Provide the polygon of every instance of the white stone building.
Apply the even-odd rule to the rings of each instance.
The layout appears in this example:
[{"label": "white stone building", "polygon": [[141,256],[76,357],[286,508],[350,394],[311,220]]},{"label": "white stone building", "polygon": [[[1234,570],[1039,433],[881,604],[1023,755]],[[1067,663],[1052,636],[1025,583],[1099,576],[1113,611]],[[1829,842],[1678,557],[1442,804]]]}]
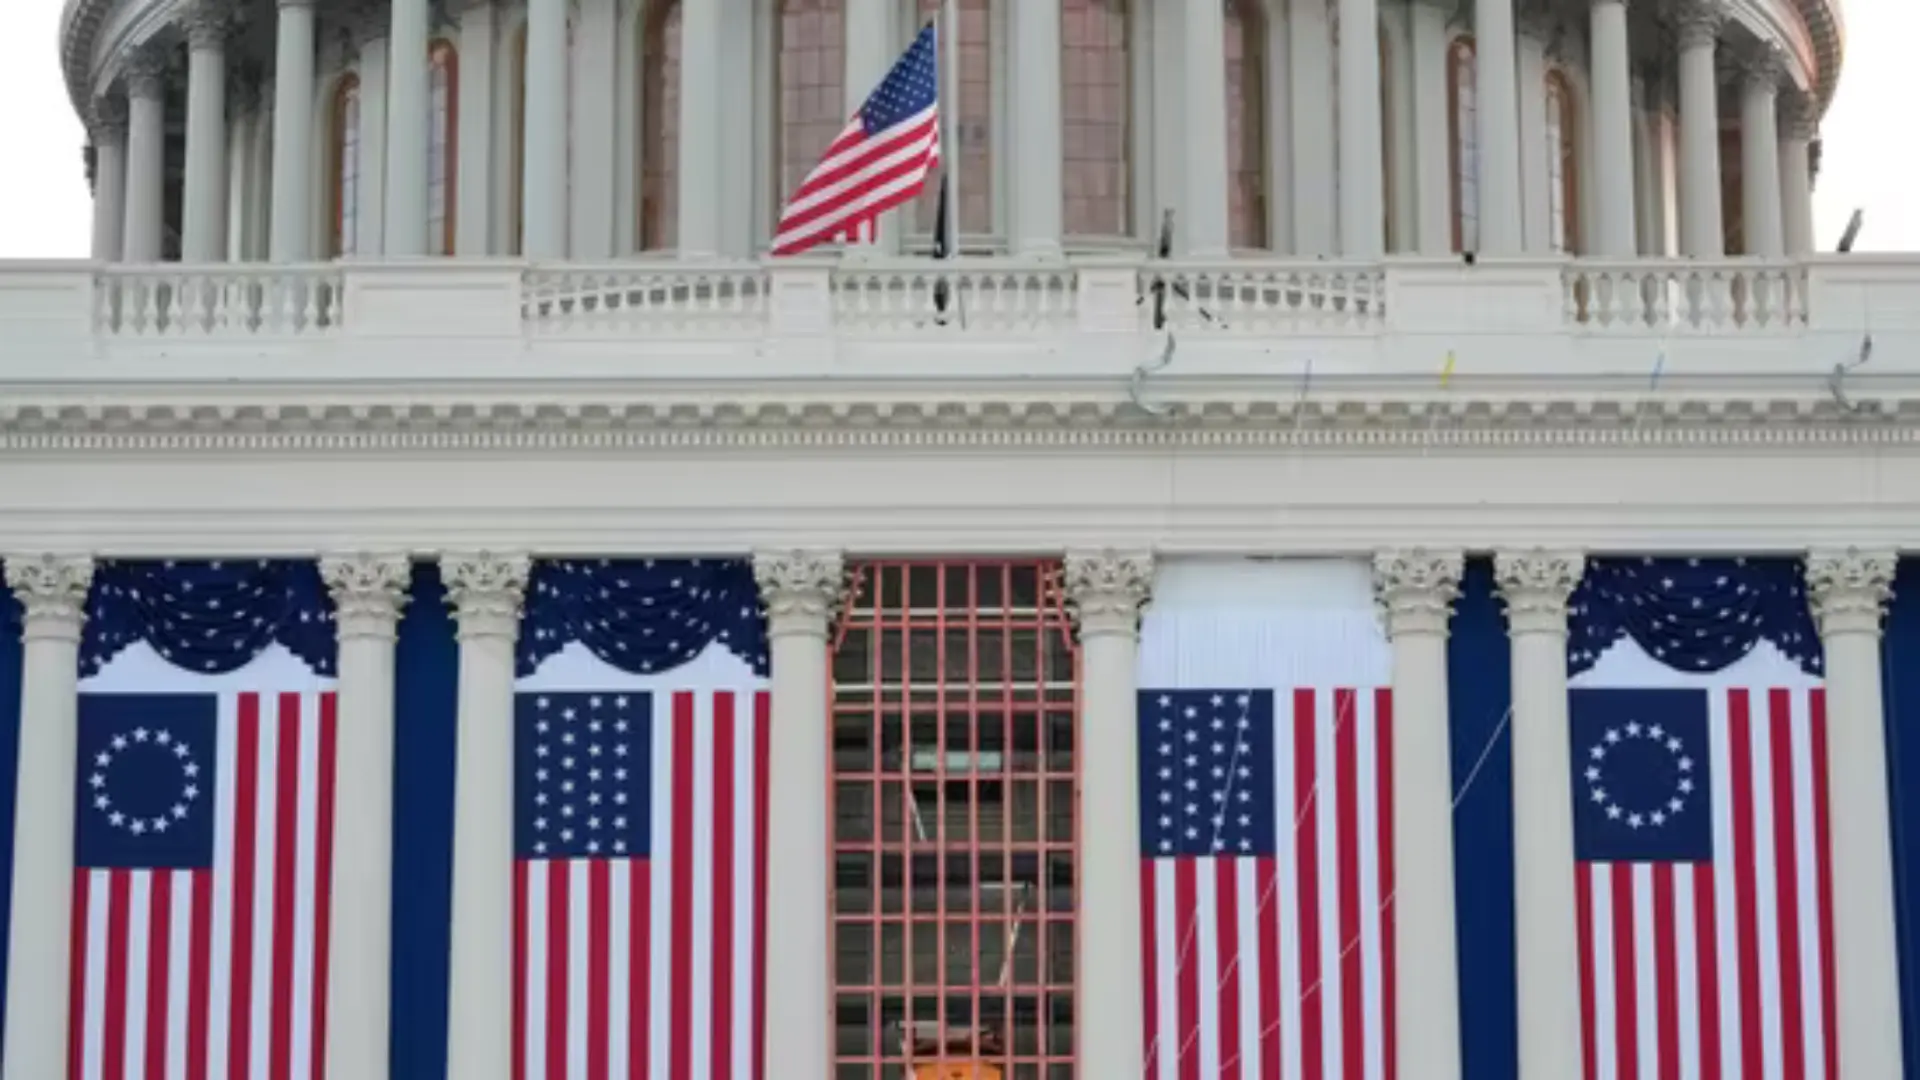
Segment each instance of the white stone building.
[{"label": "white stone building", "polygon": [[[1564,721],[1566,603],[1585,555],[1805,555],[1836,721],[1831,808],[1837,844],[1838,1061],[1845,1080],[1903,1075],[1878,617],[1897,558],[1920,543],[1920,261],[1818,252],[1810,213],[1819,120],[1842,70],[1838,0],[960,0],[955,144],[962,256],[932,260],[933,191],[864,249],[766,258],[781,201],[935,8],[935,0],[68,0],[60,41],[72,104],[87,121],[95,214],[91,261],[0,263],[0,548],[25,615],[23,730],[21,810],[35,821],[68,816],[75,628],[92,558],[319,558],[359,637],[342,652],[341,692],[391,728],[394,559],[442,564],[460,622],[460,728],[506,736],[513,633],[530,557],[753,556],[769,611],[776,748],[764,1039],[783,1079],[899,1076],[818,1007],[851,979],[826,927],[858,919],[834,899],[833,659],[844,642],[843,567],[898,577],[896,604],[968,616],[942,586],[922,605],[906,563],[1016,590],[1027,642],[1055,634],[1075,670],[1079,757],[1024,778],[1067,793],[1070,878],[1065,974],[1035,992],[1087,1021],[1019,1059],[1018,1080],[1132,1076],[1140,1061],[1137,887],[1135,760],[1098,737],[1133,730],[1135,627],[1155,559],[1227,555],[1361,558],[1378,570],[1403,721],[1446,725],[1446,621],[1464,553],[1492,557],[1512,618],[1515,819],[1550,816],[1567,791],[1553,745],[1520,736]],[[1407,739],[1395,751],[1399,895],[1449,898],[1397,924],[1399,1076],[1452,1080],[1464,1075],[1454,948],[1444,739]],[[15,863],[5,1077],[39,1080],[65,1068],[66,969],[68,850],[23,825]],[[1580,1016],[1567,1010],[1569,930],[1550,910],[1567,850],[1518,853],[1517,1077],[1580,1076]],[[472,860],[454,868],[450,1006],[395,1001],[461,1080],[513,1076],[490,1038],[507,1023],[502,954]],[[340,927],[333,978],[364,1005],[335,1015],[328,1076],[387,1075],[386,927],[376,914]],[[936,990],[978,994],[979,978],[939,975]]]}]

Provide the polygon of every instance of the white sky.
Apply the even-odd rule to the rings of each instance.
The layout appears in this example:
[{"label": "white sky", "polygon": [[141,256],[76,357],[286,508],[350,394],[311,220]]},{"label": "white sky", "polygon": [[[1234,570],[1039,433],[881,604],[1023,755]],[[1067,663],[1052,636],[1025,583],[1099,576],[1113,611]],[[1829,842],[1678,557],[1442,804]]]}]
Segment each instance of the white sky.
[{"label": "white sky", "polygon": [[[1819,247],[1832,248],[1853,208],[1865,207],[1865,224],[1857,249],[1920,252],[1920,149],[1897,123],[1882,129],[1874,117],[1882,111],[1897,116],[1908,91],[1920,82],[1906,67],[1913,55],[1911,43],[1920,37],[1920,5],[1910,0],[1845,0],[1847,51],[1836,99],[1822,124],[1825,148],[1816,194],[1816,228]],[[58,64],[57,32],[62,0],[9,0],[9,13],[0,16],[0,100],[12,103],[0,124],[9,156],[0,171],[0,258],[87,257],[90,240],[90,201],[80,155],[85,133],[70,107]]]}]

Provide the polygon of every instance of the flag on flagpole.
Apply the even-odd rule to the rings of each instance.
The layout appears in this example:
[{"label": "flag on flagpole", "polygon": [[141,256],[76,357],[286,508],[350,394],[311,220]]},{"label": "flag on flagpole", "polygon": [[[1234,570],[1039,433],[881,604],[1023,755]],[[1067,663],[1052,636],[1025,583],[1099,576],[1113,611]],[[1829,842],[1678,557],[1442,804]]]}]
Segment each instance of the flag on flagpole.
[{"label": "flag on flagpole", "polygon": [[934,23],[927,24],[789,198],[782,212],[772,247],[774,255],[794,255],[835,239],[871,240],[881,214],[918,197],[941,158],[937,33]]},{"label": "flag on flagpole", "polygon": [[1302,559],[1300,566],[1231,562],[1163,568],[1143,630],[1138,701],[1147,1080],[1183,1080],[1188,1077],[1391,1076],[1393,977],[1390,653],[1373,613],[1366,567]]}]

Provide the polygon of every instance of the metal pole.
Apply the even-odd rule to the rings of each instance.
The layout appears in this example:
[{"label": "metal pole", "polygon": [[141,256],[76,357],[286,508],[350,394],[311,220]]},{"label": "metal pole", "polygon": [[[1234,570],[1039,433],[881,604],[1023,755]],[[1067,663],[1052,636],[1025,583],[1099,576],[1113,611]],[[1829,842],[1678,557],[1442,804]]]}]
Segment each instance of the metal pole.
[{"label": "metal pole", "polygon": [[941,150],[948,190],[947,195],[948,259],[957,258],[961,246],[959,162],[961,154],[960,137],[960,122],[959,17],[957,0],[943,0],[941,13],[942,24],[938,32],[941,42],[942,146]]}]

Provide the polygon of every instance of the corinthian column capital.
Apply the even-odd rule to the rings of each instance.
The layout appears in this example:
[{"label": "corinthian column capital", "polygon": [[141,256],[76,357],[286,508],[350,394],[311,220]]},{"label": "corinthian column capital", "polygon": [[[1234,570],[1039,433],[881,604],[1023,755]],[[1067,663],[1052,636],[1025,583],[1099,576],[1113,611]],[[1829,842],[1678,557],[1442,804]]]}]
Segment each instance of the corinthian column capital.
[{"label": "corinthian column capital", "polygon": [[1495,575],[1498,588],[1506,604],[1510,633],[1565,633],[1569,597],[1581,580],[1584,570],[1584,557],[1576,552],[1534,550],[1496,553]]},{"label": "corinthian column capital", "polygon": [[407,602],[407,589],[411,576],[411,562],[405,554],[354,553],[326,556],[320,560],[320,571],[335,604],[337,632],[340,638],[371,637],[392,640],[402,608]]},{"label": "corinthian column capital", "polygon": [[512,638],[517,633],[525,587],[531,570],[531,557],[523,553],[500,553],[481,551],[443,554],[440,561],[449,604],[453,607],[460,638],[489,636]]},{"label": "corinthian column capital", "polygon": [[1810,608],[1823,637],[1838,633],[1860,633],[1879,634],[1886,603],[1894,594],[1891,586],[1898,557],[1891,551],[1865,551],[1855,548],[1810,551],[1805,561],[1805,577]]},{"label": "corinthian column capital", "polygon": [[93,559],[83,555],[37,554],[7,557],[5,561],[6,583],[23,609],[25,637],[30,638],[57,638],[78,641],[85,616],[85,605],[94,568]]},{"label": "corinthian column capital", "polygon": [[1126,552],[1109,550],[1069,552],[1064,559],[1064,582],[1069,604],[1082,637],[1106,634],[1136,635],[1140,610],[1150,596],[1153,574],[1153,556],[1147,552]]},{"label": "corinthian column capital", "polygon": [[1683,0],[1676,12],[1675,23],[1678,34],[1681,49],[1714,45],[1726,20],[1726,15],[1717,0]]},{"label": "corinthian column capital", "polygon": [[1459,551],[1431,551],[1414,548],[1379,552],[1374,556],[1373,569],[1375,600],[1382,614],[1389,639],[1412,633],[1446,634],[1454,600],[1459,596],[1459,583],[1464,570],[1464,554]]},{"label": "corinthian column capital", "polygon": [[790,550],[758,552],[754,555],[753,570],[768,617],[770,635],[802,634],[823,637],[845,596],[846,574],[843,556],[839,552]]}]

